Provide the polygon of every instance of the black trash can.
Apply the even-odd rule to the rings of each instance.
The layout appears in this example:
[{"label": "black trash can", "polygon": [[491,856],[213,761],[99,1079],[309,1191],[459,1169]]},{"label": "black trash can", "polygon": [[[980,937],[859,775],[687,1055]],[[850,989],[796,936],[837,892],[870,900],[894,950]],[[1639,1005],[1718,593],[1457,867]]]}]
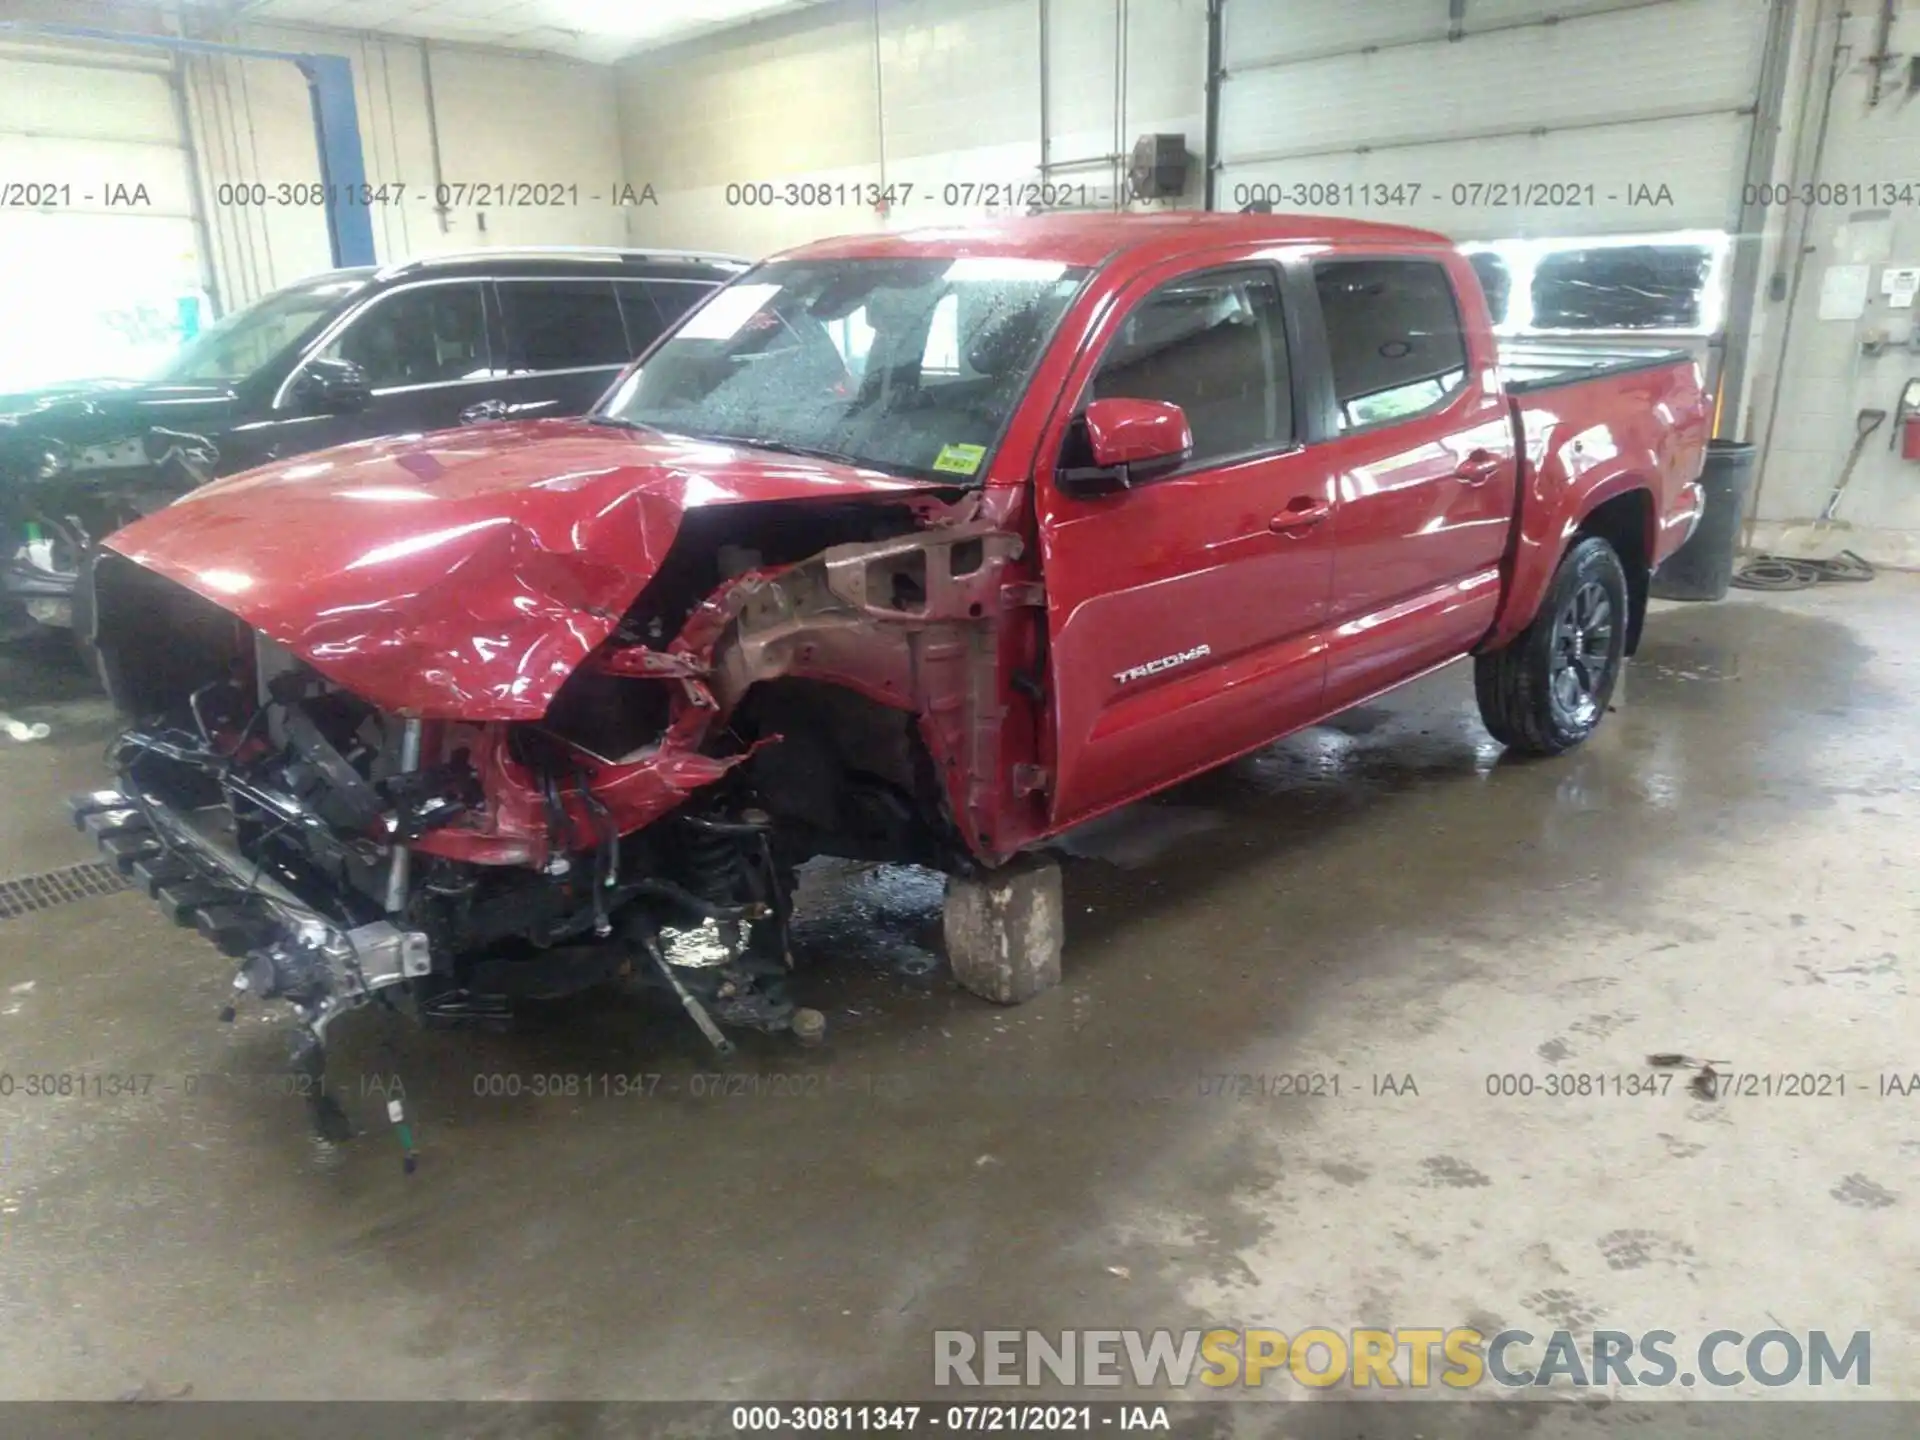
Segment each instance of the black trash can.
[{"label": "black trash can", "polygon": [[1730,590],[1740,528],[1743,521],[1757,450],[1751,443],[1711,439],[1701,478],[1705,508],[1692,538],[1660,567],[1651,580],[1650,593],[1654,598],[1712,602],[1725,598]]}]

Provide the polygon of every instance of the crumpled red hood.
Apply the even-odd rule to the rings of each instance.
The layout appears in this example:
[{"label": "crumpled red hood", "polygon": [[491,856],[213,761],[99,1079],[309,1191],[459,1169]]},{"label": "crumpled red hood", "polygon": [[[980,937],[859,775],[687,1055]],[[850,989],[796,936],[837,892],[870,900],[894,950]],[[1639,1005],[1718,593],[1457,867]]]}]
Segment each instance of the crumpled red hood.
[{"label": "crumpled red hood", "polygon": [[824,461],[564,420],[498,425],[345,445],[220,480],[113,534],[105,547],[206,597],[381,708],[439,718],[527,721],[543,714],[565,678],[609,634],[661,564],[688,509],[745,502],[907,494],[931,486]]}]

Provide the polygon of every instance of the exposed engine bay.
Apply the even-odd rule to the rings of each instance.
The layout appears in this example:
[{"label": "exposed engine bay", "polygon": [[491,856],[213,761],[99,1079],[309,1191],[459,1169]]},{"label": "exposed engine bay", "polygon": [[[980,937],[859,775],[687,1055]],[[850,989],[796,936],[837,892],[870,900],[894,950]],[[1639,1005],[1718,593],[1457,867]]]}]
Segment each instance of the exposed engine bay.
[{"label": "exposed engine bay", "polygon": [[[794,1003],[789,928],[796,866],[819,854],[917,863],[962,873],[1018,843],[987,828],[1001,779],[1004,676],[1034,656],[1006,653],[1004,616],[1035,603],[1034,586],[1009,582],[1023,542],[973,493],[834,502],[755,502],[689,512],[653,579],[533,720],[473,720],[387,711],[329,678],[326,653],[297,654],[205,596],[108,549],[93,568],[89,595],[102,671],[119,709],[135,721],[109,747],[116,786],[74,800],[76,822],[178,921],[195,925],[235,961],[234,1002],[284,1001],[295,1011],[294,1065],[319,1076],[332,1022],[377,998],[406,1002],[424,1023],[505,1023],[518,1005],[624,978],[662,990],[723,1055],[736,1027],[818,1038],[825,1021]],[[337,1138],[345,1119],[317,1085],[315,1123]]]}]

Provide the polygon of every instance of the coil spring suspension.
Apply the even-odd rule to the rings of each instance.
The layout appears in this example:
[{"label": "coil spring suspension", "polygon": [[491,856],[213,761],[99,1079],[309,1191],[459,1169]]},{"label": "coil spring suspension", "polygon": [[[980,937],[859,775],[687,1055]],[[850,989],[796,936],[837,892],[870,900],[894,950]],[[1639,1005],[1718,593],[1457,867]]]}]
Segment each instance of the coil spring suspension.
[{"label": "coil spring suspension", "polygon": [[704,898],[719,904],[738,904],[748,893],[745,856],[739,838],[733,835],[709,830],[696,825],[688,825],[685,849],[689,887]]}]

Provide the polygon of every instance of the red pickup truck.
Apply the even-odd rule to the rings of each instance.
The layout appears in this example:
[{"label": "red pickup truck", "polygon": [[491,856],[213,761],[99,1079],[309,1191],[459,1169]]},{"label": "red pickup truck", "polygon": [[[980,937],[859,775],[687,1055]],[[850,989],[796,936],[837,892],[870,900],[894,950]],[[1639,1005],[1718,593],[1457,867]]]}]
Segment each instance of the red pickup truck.
[{"label": "red pickup truck", "polygon": [[1060,216],[830,240],[778,255],[717,292],[629,369],[587,419],[496,425],[352,444],[218,481],[111,536],[89,579],[94,638],[112,694],[135,723],[112,747],[117,786],[76,800],[77,819],[163,903],[240,959],[239,990],[294,1001],[309,1057],[327,1021],[388,986],[405,986],[428,1016],[477,1016],[624,973],[652,976],[724,1047],[723,1024],[782,1025],[793,867],[821,854],[920,863],[979,878],[1074,826],[1468,655],[1487,728],[1507,746],[1550,755],[1591,733],[1641,628],[1651,570],[1686,540],[1699,515],[1709,408],[1697,365],[1681,353],[1499,352],[1473,268],[1439,234],[1306,216]]}]

